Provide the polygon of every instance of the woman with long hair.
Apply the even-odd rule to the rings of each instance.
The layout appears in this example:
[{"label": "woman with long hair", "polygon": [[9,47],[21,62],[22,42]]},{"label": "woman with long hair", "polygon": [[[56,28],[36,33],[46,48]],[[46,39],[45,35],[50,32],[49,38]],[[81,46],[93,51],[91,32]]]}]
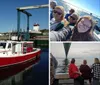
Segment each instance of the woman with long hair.
[{"label": "woman with long hair", "polygon": [[100,62],[98,58],[95,58],[94,60],[94,64],[92,65],[93,73],[93,85],[100,85]]},{"label": "woman with long hair", "polygon": [[93,36],[93,22],[91,17],[89,16],[85,16],[81,18],[80,18],[76,24],[75,28],[74,26],[72,37],[71,40],[74,41],[95,41],[95,40]]}]

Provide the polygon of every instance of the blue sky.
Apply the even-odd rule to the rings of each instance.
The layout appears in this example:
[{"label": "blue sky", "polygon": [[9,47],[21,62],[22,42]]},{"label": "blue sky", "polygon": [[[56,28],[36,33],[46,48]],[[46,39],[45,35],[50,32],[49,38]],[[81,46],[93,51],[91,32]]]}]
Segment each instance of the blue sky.
[{"label": "blue sky", "polygon": [[[16,8],[19,7],[29,6],[38,5],[48,4],[50,2],[47,0],[0,0],[0,32],[7,32],[12,30],[16,30],[17,28],[17,12]],[[29,11],[32,15],[30,18],[30,29],[33,29],[33,24],[36,23],[40,24],[40,29],[48,29],[49,25],[48,27],[48,19],[49,21],[48,16],[49,16],[48,11],[49,11],[48,8],[39,8],[41,9],[36,9],[28,10],[28,13]],[[21,28],[26,29],[26,26],[27,22],[26,24],[27,19],[25,14],[21,13]]]},{"label": "blue sky", "polygon": [[99,16],[100,16],[100,0],[62,0],[68,2],[78,7],[85,9],[90,12]]}]

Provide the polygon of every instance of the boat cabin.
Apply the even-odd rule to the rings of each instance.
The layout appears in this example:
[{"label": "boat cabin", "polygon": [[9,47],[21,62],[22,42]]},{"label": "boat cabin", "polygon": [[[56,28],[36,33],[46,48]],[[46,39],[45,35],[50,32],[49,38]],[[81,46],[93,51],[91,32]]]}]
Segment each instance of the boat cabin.
[{"label": "boat cabin", "polygon": [[19,54],[23,54],[28,53],[33,51],[33,42],[27,41],[0,41],[0,55],[6,55]]}]

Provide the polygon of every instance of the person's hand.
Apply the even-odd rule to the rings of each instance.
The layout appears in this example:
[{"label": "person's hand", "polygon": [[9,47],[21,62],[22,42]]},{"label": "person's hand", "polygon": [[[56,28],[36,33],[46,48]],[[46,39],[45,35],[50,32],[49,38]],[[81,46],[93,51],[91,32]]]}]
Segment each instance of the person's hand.
[{"label": "person's hand", "polygon": [[68,26],[69,23],[65,18],[61,21],[64,23],[64,27]]}]

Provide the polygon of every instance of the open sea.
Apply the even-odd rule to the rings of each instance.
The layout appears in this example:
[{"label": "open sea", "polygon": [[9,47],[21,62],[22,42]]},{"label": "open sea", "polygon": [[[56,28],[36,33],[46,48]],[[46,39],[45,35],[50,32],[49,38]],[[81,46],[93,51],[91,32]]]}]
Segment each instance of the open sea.
[{"label": "open sea", "polygon": [[[68,58],[68,65],[66,65],[65,64],[65,60],[64,62],[65,58],[56,58],[58,62],[58,66],[56,71],[57,75],[59,73],[64,73],[68,72],[68,66],[69,65],[71,60],[73,58],[68,57],[67,60]],[[84,59],[88,60],[87,61],[87,64],[91,67],[94,62],[94,58],[99,58],[100,60],[100,57],[96,56],[92,57],[88,57],[86,58],[82,57],[84,58],[81,57],[82,58],[77,57],[76,59],[74,56],[75,60],[75,63],[79,68],[80,66],[83,62]]]}]

